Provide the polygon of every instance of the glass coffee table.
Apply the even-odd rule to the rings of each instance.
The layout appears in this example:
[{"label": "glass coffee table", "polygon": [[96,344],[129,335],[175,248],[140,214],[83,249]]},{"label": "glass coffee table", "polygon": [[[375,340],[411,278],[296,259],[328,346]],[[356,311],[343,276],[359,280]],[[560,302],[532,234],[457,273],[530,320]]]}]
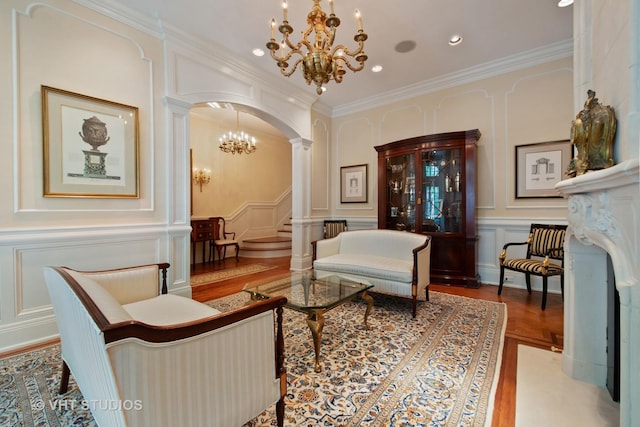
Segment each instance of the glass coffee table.
[{"label": "glass coffee table", "polygon": [[312,272],[291,272],[282,275],[247,283],[242,290],[250,293],[253,300],[258,300],[278,296],[285,296],[287,300],[286,307],[307,314],[306,320],[312,334],[315,353],[315,372],[321,372],[320,357],[320,347],[324,322],[324,313],[331,309],[349,301],[359,296],[368,303],[364,316],[364,325],[368,329],[367,320],[374,303],[372,297],[366,292],[374,286],[367,283],[361,283],[338,276],[330,276],[316,279]]}]

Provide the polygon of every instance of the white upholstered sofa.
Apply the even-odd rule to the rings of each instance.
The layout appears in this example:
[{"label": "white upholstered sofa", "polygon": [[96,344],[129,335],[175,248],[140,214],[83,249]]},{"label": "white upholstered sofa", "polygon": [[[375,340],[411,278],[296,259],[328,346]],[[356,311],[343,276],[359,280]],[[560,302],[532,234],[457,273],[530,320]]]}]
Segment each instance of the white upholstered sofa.
[{"label": "white upholstered sofa", "polygon": [[[249,421],[276,402],[278,425],[282,426],[284,415],[284,396],[286,392],[286,373],[284,367],[284,342],[282,332],[282,308],[287,298],[273,298],[223,313],[191,299],[166,293],[166,263],[97,272],[82,272],[63,267],[45,267],[44,274],[56,317],[61,340],[63,370],[60,393],[66,392],[70,371],[99,426],[239,426]],[[160,270],[163,277],[160,289]]]},{"label": "white upholstered sofa", "polygon": [[316,277],[320,278],[330,275],[338,275],[356,280],[362,280],[375,286],[371,291],[412,298],[413,318],[416,314],[417,299],[428,301],[428,287],[430,283],[430,264],[431,240],[430,236],[400,231],[380,229],[376,230],[367,230],[345,231],[333,238],[314,241],[313,266]]}]

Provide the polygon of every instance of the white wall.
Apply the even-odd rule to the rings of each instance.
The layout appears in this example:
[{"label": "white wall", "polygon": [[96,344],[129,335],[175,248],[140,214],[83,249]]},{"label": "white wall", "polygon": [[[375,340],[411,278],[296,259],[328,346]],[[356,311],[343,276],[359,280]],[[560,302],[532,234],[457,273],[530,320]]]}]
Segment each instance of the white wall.
[{"label": "white wall", "polygon": [[[233,102],[267,120],[295,144],[308,144],[310,136],[310,96],[282,89],[285,83],[264,82],[239,64],[207,46],[166,33],[152,16],[146,19],[116,12],[97,2],[95,11],[68,0],[46,0],[38,3],[19,0],[0,1],[0,51],[7,53],[0,66],[0,83],[4,96],[0,100],[0,137],[2,141],[0,161],[0,192],[3,201],[0,205],[0,352],[54,337],[57,331],[41,269],[47,265],[64,265],[79,269],[103,269],[151,262],[170,262],[169,291],[190,296],[190,218],[189,111],[196,103],[210,101]],[[43,157],[40,86],[44,85],[136,107],[139,111],[139,198],[43,198]],[[305,211],[305,198],[277,189],[276,202]],[[238,68],[231,75],[222,71],[225,61]],[[251,222],[252,210],[238,220]],[[286,171],[276,179],[284,186]],[[293,164],[290,147],[286,158]],[[280,204],[273,211],[281,214]]]},{"label": "white wall", "polygon": [[276,200],[291,188],[291,145],[284,135],[251,132],[251,135],[258,139],[257,150],[250,154],[231,154],[222,152],[218,147],[218,139],[223,133],[230,132],[228,128],[215,118],[198,114],[199,107],[190,112],[190,146],[192,151],[194,167],[208,168],[212,171],[211,182],[202,186],[202,192],[197,184],[193,188],[193,216],[198,217],[221,216],[228,217],[247,203],[260,202],[270,202]]},{"label": "white wall", "polygon": [[[167,198],[173,190],[165,188],[162,164],[166,155],[166,140],[163,130],[162,93],[158,88],[164,87],[162,45],[157,38],[109,19],[70,2],[29,3],[22,1],[5,1],[0,4],[0,44],[6,55],[0,69],[1,93],[0,139],[4,141],[0,158],[1,182],[0,227],[0,349],[10,348],[49,337],[57,332],[42,275],[42,266],[61,264],[80,269],[117,267],[130,264],[169,261],[174,266],[169,280],[172,291],[179,292],[188,284],[188,272],[184,268],[188,240],[179,236],[175,241],[168,235],[188,232],[184,227],[166,227]],[[95,198],[43,197],[43,147],[40,85],[45,85],[139,108],[139,198]],[[54,135],[48,143],[61,144]]]},{"label": "white wall", "polygon": [[[515,199],[515,149],[517,145],[569,139],[571,121],[573,117],[573,75],[571,58],[567,57],[509,72],[478,79],[474,82],[441,89],[433,89],[424,94],[369,110],[355,112],[333,118],[330,156],[331,183],[329,196],[332,216],[348,219],[353,228],[365,227],[376,228],[378,195],[376,146],[397,140],[421,135],[478,128],[483,133],[478,145],[477,217],[478,221],[478,269],[482,283],[497,283],[499,279],[498,255],[505,242],[526,240],[531,222],[566,223],[566,201],[561,198],[533,199]],[[369,164],[369,202],[362,204],[339,204],[339,167],[356,164]],[[505,286],[524,287],[524,276],[514,273]],[[550,292],[560,292],[559,281],[551,280]],[[541,289],[541,282],[534,280],[533,289]]]},{"label": "white wall", "polygon": [[[235,232],[237,238],[241,243],[244,239],[275,236],[285,223],[289,223],[291,215],[291,181],[292,177],[291,156],[291,143],[278,131],[263,125],[264,130],[249,129],[242,125],[247,114],[241,113],[241,127],[257,139],[257,150],[250,154],[234,155],[222,152],[218,147],[218,137],[236,127],[229,127],[216,111],[207,106],[192,108],[190,112],[190,146],[194,167],[211,169],[211,181],[201,187],[192,183],[192,218],[197,219],[218,216],[225,216],[227,230]],[[199,243],[195,251],[201,251]],[[235,256],[232,252],[227,256]]]}]

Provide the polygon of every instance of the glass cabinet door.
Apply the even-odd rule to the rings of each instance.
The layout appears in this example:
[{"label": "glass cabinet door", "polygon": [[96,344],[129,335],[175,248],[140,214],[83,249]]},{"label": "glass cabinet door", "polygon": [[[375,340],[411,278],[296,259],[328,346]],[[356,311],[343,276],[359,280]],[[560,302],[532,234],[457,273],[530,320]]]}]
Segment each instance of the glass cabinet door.
[{"label": "glass cabinet door", "polygon": [[416,231],[416,182],[414,156],[413,154],[409,154],[386,158],[387,194],[387,221],[386,228],[391,229],[411,231]]},{"label": "glass cabinet door", "polygon": [[421,165],[422,181],[422,219],[421,228],[422,232],[445,232],[458,233],[463,231],[463,220],[464,204],[463,193],[464,185],[461,165],[462,149],[447,149],[445,150],[422,151],[422,160]]}]

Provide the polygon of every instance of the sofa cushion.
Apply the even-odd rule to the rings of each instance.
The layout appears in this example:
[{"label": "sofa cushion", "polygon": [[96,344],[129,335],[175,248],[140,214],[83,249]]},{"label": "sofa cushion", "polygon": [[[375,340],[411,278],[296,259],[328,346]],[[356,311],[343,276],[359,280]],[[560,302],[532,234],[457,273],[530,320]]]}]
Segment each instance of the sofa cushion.
[{"label": "sofa cushion", "polygon": [[377,230],[360,230],[344,232],[339,235],[340,242],[339,253],[344,254],[366,254],[374,256],[397,259],[413,263],[413,249],[422,245],[427,241],[427,236],[414,233],[402,232],[394,230]]},{"label": "sofa cushion", "polygon": [[354,254],[339,254],[317,259],[314,263],[314,269],[328,271],[358,275],[402,282],[411,284],[413,276],[413,263],[398,259],[372,255]]},{"label": "sofa cushion", "polygon": [[151,325],[162,326],[179,324],[194,321],[221,313],[219,311],[207,305],[188,298],[172,294],[164,294],[156,297],[128,304],[122,306],[125,311],[135,320]]},{"label": "sofa cushion", "polygon": [[83,289],[95,303],[106,318],[111,323],[117,323],[125,321],[132,320],[131,316],[113,296],[113,295],[104,288],[98,283],[92,279],[80,273],[70,269],[64,269]]},{"label": "sofa cushion", "polygon": [[159,294],[159,273],[157,265],[148,265],[142,266],[105,271],[89,272],[82,272],[83,275],[89,277],[97,282],[102,286],[121,304],[126,304],[155,297]]}]

